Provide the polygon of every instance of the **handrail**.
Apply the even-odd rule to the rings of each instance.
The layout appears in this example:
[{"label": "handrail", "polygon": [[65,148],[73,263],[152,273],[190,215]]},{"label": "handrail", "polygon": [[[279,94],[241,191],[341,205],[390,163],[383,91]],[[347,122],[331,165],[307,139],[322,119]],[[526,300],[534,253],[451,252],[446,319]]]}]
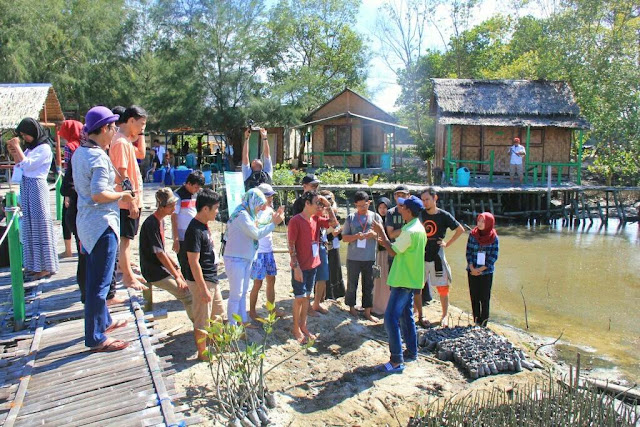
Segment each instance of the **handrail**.
[{"label": "handrail", "polygon": [[[455,187],[456,181],[458,164],[489,165],[489,182],[493,183],[493,178],[495,155],[494,150],[491,149],[489,159],[484,161],[476,160],[452,159],[444,159],[444,162],[446,170],[446,175],[452,177],[452,183]],[[473,168],[472,172],[472,176],[476,177],[477,173],[476,168]]]},{"label": "handrail", "polygon": [[390,154],[385,152],[370,152],[356,151],[358,152],[350,151],[345,152],[308,152],[307,157],[319,156],[320,158],[319,164],[323,165],[325,164],[324,160],[325,156],[341,156],[343,161],[342,167],[347,168],[349,167],[347,163],[347,157],[356,156],[364,156],[364,163],[363,167],[367,169],[367,160],[368,156],[373,155],[379,155]]},{"label": "handrail", "polygon": [[[562,168],[567,167],[569,176],[571,168],[576,168],[576,171],[578,171],[581,165],[577,162],[533,162],[529,161],[527,165],[527,177],[529,171],[533,171],[533,183],[536,184],[538,183],[538,167],[542,168],[541,169],[541,182],[545,182],[546,171],[548,166],[557,168],[557,182],[559,186],[562,181]],[[581,183],[581,179],[580,174],[577,174],[577,184],[580,185]]]}]

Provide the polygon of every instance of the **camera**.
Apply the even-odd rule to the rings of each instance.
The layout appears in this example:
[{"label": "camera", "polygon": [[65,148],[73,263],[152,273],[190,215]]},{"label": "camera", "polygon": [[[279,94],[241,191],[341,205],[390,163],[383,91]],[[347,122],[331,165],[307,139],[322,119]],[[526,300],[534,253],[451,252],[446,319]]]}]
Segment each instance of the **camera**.
[{"label": "camera", "polygon": [[133,191],[133,186],[129,178],[124,178],[121,183],[122,190],[125,191]]},{"label": "camera", "polygon": [[258,126],[256,126],[255,121],[251,119],[249,119],[247,123],[249,128],[253,131],[259,131],[260,129],[260,127]]}]

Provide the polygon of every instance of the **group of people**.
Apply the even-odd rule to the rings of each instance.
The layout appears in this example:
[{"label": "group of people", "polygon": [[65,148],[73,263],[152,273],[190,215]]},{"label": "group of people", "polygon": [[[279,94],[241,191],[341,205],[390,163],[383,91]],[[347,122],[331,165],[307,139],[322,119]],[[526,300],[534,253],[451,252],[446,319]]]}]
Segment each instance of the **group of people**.
[{"label": "group of people", "polygon": [[[270,184],[273,170],[265,130],[260,130],[264,159],[249,161],[248,141],[252,130],[246,130],[242,156],[242,171],[247,191],[227,222],[223,247],[217,250],[210,227],[218,213],[222,196],[206,188],[203,173],[193,171],[179,189],[161,188],[155,193],[156,209],[139,228],[143,179],[137,160],[145,153],[144,133],[147,115],[141,107],[131,106],[119,114],[99,105],[86,112],[85,123],[66,121],[59,134],[67,140],[69,166],[63,184],[67,209],[66,221],[78,241],[78,279],[85,308],[85,344],[94,351],[115,351],[127,348],[128,342],[108,337],[111,332],[127,324],[124,320],[112,321],[108,306],[118,301],[115,291],[115,267],[120,268],[125,286],[144,291],[151,285],[168,291],[183,304],[193,325],[198,357],[205,360],[205,329],[211,318],[256,327],[258,297],[264,280],[267,284],[266,299],[275,304],[275,281],[278,271],[274,254],[272,231],[285,219],[284,205],[274,210],[274,191]],[[437,291],[442,305],[441,326],[447,327],[449,288],[453,277],[444,253],[465,231],[451,214],[437,207],[437,193],[429,187],[416,197],[402,184],[394,190],[395,205],[387,198],[380,198],[372,211],[370,194],[358,190],[353,197],[354,211],[340,224],[335,196],[328,190],[319,190],[320,181],[311,173],[302,179],[302,194],[291,206],[292,216],[286,228],[291,270],[293,337],[301,343],[317,337],[309,329],[308,318],[328,313],[322,301],[343,296],[351,314],[359,317],[356,307],[357,284],[361,283],[363,317],[375,323],[383,316],[390,343],[391,360],[382,367],[387,372],[398,372],[417,355],[415,307],[418,325],[429,326],[422,313],[423,303],[431,299],[430,287]],[[47,200],[46,175],[36,177],[34,161],[51,162],[51,151],[36,120],[25,119],[17,131],[28,146],[23,153],[16,137],[8,146],[23,174],[22,210],[36,221],[35,225],[26,220],[25,269],[51,275],[57,268],[55,241]],[[468,238],[466,260],[474,322],[482,326],[487,324],[494,266],[498,255],[498,241],[492,214],[482,213]],[[229,285],[229,296],[225,307],[218,279],[218,253],[222,256]],[[169,216],[176,262],[165,247],[164,219]],[[140,271],[132,264],[131,245],[139,230]],[[28,232],[36,226],[53,240],[36,245]],[[339,250],[341,242],[348,245],[346,258],[347,286],[343,282]],[[32,200],[30,186],[45,192]],[[447,228],[454,233],[445,241]],[[407,349],[402,352],[402,339]]]}]

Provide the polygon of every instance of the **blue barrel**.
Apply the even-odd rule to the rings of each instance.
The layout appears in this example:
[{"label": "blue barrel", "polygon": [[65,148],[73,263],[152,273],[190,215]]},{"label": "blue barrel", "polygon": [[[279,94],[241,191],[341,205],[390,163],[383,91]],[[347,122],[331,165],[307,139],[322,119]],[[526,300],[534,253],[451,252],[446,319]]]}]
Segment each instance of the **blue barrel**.
[{"label": "blue barrel", "polygon": [[162,168],[160,168],[155,171],[153,175],[153,182],[156,183],[161,183],[162,181]]},{"label": "blue barrel", "polygon": [[203,170],[203,174],[205,179],[205,184],[211,184],[212,178],[212,171],[210,170]]},{"label": "blue barrel", "polygon": [[460,186],[469,186],[470,180],[470,170],[466,167],[462,167],[457,170],[457,185]]},{"label": "blue barrel", "polygon": [[387,153],[385,153],[381,155],[381,168],[384,169],[391,169],[391,154]]},{"label": "blue barrel", "polygon": [[177,168],[179,169],[174,169],[174,185],[183,185],[189,175],[193,170],[191,169],[185,169]]}]

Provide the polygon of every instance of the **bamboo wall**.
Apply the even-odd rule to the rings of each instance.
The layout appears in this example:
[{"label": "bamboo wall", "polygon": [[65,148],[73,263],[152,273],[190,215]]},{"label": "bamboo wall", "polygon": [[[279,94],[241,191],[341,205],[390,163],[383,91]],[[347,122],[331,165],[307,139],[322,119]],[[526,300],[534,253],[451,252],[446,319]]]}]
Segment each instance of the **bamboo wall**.
[{"label": "bamboo wall", "polygon": [[[526,146],[526,128],[518,127],[478,126],[470,126],[452,125],[452,157],[456,159],[477,160],[489,160],[492,149],[494,153],[494,172],[508,172],[510,159],[509,150],[514,137],[520,137],[522,146]],[[545,128],[531,128],[530,133],[530,140],[528,158],[529,162],[570,162],[572,131],[566,128],[547,127]],[[436,156],[435,167],[443,168],[447,147],[447,134],[445,125],[436,124]],[[483,165],[482,171],[488,172],[488,166]]]},{"label": "bamboo wall", "polygon": [[347,90],[330,102],[322,107],[310,117],[311,121],[329,117],[347,112],[348,111],[360,115],[380,120],[387,121],[394,120],[393,117],[382,110],[356,94]]},{"label": "bamboo wall", "polygon": [[[312,139],[312,152],[325,152],[324,129],[324,125],[332,126],[351,125],[351,151],[357,152],[362,151],[362,127],[360,119],[350,118],[345,117],[329,121],[313,126]],[[317,168],[327,166],[343,167],[343,156],[324,156],[324,164],[320,164],[320,156],[314,156],[312,166]],[[362,159],[360,155],[347,156],[347,167],[361,167],[362,163]]]}]

